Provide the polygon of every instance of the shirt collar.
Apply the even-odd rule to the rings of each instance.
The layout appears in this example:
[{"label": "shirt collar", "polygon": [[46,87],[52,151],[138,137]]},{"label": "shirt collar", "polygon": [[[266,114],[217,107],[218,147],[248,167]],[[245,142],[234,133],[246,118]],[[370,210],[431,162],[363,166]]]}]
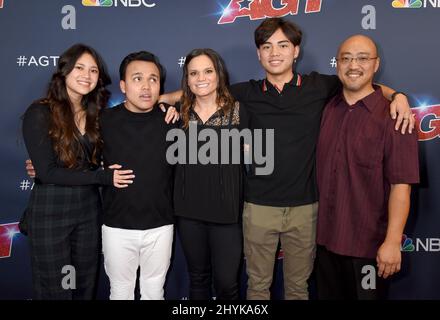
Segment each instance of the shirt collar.
[{"label": "shirt collar", "polygon": [[374,91],[374,92],[363,98],[361,101],[366,107],[372,113],[377,104],[379,100],[383,97],[383,93],[380,87],[381,86],[373,85]]},{"label": "shirt collar", "polygon": [[[298,73],[294,73],[293,78],[283,86],[289,85],[294,86],[300,87],[302,83],[302,78],[300,74]],[[281,91],[269,81],[267,79],[263,79],[262,84],[262,91],[265,92],[271,87],[272,87],[280,93]]]},{"label": "shirt collar", "polygon": [[[378,101],[382,98],[383,94],[380,86],[376,85],[373,85],[374,90],[375,91],[370,94],[355,103],[353,106],[354,107],[359,104],[360,104],[366,108],[369,112],[373,112],[375,107],[376,106]],[[336,105],[340,105],[341,102],[344,102],[345,106],[347,103],[343,95],[342,89],[338,96],[337,96],[335,101]]]}]

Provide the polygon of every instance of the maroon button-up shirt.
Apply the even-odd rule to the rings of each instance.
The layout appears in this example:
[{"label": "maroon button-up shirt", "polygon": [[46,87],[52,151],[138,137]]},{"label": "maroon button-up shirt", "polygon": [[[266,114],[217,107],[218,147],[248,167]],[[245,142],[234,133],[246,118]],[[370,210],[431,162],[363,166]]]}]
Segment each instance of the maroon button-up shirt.
[{"label": "maroon button-up shirt", "polygon": [[317,243],[337,254],[356,257],[375,258],[378,249],[385,239],[388,219],[388,201],[391,184],[411,184],[419,182],[417,136],[415,132],[402,134],[394,129],[395,121],[389,116],[389,102],[383,97],[381,89],[376,87],[374,92],[352,106],[348,105],[341,92],[328,103],[323,114],[317,150],[317,174],[319,193],[319,207],[317,229]]}]

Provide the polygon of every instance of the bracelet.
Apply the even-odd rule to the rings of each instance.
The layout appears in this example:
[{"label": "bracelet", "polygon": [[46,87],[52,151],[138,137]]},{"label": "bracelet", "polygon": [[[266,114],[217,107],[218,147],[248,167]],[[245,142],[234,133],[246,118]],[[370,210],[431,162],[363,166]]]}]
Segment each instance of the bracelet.
[{"label": "bracelet", "polygon": [[405,96],[406,98],[406,94],[402,92],[398,91],[395,91],[391,96],[391,101],[395,101],[394,100],[397,94],[401,94]]}]

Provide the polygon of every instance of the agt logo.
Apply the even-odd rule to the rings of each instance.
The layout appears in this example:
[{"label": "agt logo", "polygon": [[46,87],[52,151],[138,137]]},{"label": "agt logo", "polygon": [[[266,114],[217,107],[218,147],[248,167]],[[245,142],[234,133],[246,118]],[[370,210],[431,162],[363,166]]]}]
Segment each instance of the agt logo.
[{"label": "agt logo", "polygon": [[436,8],[440,8],[440,0],[395,0],[393,1],[392,2],[392,7],[395,8],[422,8],[420,7],[426,8],[429,6]]},{"label": "agt logo", "polygon": [[8,258],[11,256],[12,244],[15,234],[19,233],[18,224],[18,222],[15,223],[3,224],[0,225],[0,259],[3,258]]},{"label": "agt logo", "polygon": [[82,2],[83,6],[92,7],[112,7],[112,6],[116,7],[120,6],[127,7],[138,7],[142,6],[150,8],[156,6],[156,3],[150,3],[146,1],[148,0],[82,0]]},{"label": "agt logo", "polygon": [[[226,8],[223,9],[221,18],[219,19],[218,24],[223,24],[232,23],[239,17],[249,17],[250,20],[255,20],[273,17],[282,17],[288,15],[297,15],[299,8],[299,4],[300,0],[280,0],[276,1],[272,0],[231,0]],[[306,0],[305,13],[313,13],[321,11],[322,0]],[[275,7],[274,2],[280,3]]]},{"label": "agt logo", "polygon": [[429,105],[431,106],[426,106],[414,108],[412,110],[416,115],[416,128],[418,132],[419,137],[419,141],[426,141],[434,139],[440,137],[440,105]]},{"label": "agt logo", "polygon": [[401,249],[402,252],[412,252],[416,251],[417,252],[421,251],[430,252],[439,252],[440,250],[440,238],[427,238],[423,240],[418,238],[414,239],[416,240],[414,243],[413,239],[408,237],[404,234],[402,238]]}]

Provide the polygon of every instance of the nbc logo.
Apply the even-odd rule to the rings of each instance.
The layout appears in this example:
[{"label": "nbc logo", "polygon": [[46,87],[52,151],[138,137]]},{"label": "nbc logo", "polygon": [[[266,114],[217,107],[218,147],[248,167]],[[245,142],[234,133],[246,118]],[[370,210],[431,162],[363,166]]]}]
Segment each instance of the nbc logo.
[{"label": "nbc logo", "polygon": [[430,6],[434,8],[440,8],[440,0],[395,0],[393,1],[392,2],[392,7],[395,8],[426,8]]},{"label": "nbc logo", "polygon": [[116,7],[120,6],[127,7],[139,7],[143,5],[145,7],[151,8],[157,5],[154,3],[150,3],[146,2],[149,0],[82,0],[82,5],[88,7],[112,7],[112,6]]},{"label": "nbc logo", "polygon": [[410,238],[409,238],[404,234],[402,237],[401,251],[407,252],[411,252],[414,251],[415,248],[413,244],[413,240]]},{"label": "nbc logo", "polygon": [[392,2],[392,6],[395,8],[418,8],[422,7],[422,1],[420,0],[395,0]]},{"label": "nbc logo", "polygon": [[87,6],[102,7],[109,7],[113,5],[113,1],[111,0],[82,0],[82,2],[83,6]]},{"label": "nbc logo", "polygon": [[404,252],[412,252],[416,251],[417,252],[421,251],[428,252],[440,252],[440,238],[429,238],[423,239],[417,238],[416,237],[414,242],[412,238],[406,237],[408,236],[404,234],[402,238],[401,247],[401,251]]}]

